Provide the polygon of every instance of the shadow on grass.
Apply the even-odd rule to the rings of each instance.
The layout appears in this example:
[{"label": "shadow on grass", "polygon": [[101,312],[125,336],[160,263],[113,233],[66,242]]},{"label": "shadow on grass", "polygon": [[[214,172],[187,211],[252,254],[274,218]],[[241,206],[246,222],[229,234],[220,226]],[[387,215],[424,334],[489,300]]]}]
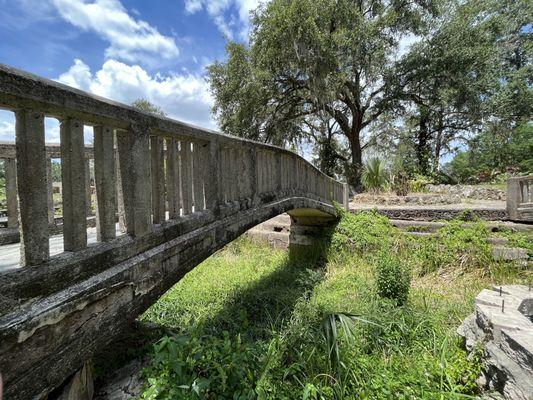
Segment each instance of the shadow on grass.
[{"label": "shadow on grass", "polygon": [[265,339],[274,331],[279,331],[290,316],[295,304],[304,297],[309,296],[315,286],[321,282],[325,274],[326,257],[329,246],[329,239],[327,243],[313,248],[291,248],[284,264],[254,284],[243,289],[234,291],[224,306],[215,317],[201,323],[196,334],[221,336],[225,330],[231,335],[240,334],[243,338],[252,340]]},{"label": "shadow on grass", "polygon": [[97,379],[95,383],[96,388],[102,384],[110,374],[133,360],[143,358],[152,351],[152,345],[165,335],[180,334],[210,335],[222,337],[225,330],[231,336],[240,334],[243,339],[252,341],[268,339],[271,334],[282,329],[284,324],[291,315],[293,308],[299,300],[310,294],[315,286],[321,282],[325,274],[325,267],[334,227],[323,229],[318,245],[301,247],[292,246],[284,264],[273,272],[249,286],[233,291],[223,307],[214,317],[198,323],[192,331],[187,326],[184,332],[175,332],[167,327],[137,322],[125,335],[112,343],[94,357],[95,375]]}]

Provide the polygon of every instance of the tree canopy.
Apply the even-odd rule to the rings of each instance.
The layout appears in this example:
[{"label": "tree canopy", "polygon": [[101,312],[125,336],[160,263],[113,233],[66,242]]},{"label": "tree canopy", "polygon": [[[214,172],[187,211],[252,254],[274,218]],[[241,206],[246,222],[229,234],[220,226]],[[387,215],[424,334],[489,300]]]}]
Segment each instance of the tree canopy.
[{"label": "tree canopy", "polygon": [[[507,132],[527,122],[531,116],[531,25],[528,21],[532,6],[525,1],[470,0],[459,2],[452,0],[383,1],[377,0],[274,0],[260,6],[253,15],[250,45],[232,42],[227,44],[227,59],[209,66],[208,77],[215,100],[213,111],[223,132],[285,146],[304,141],[312,142],[315,163],[329,175],[344,175],[352,187],[359,188],[363,153],[380,147],[412,149],[418,173],[427,175],[440,169],[441,156],[455,152],[483,132]],[[416,42],[406,51],[406,42]]]}]

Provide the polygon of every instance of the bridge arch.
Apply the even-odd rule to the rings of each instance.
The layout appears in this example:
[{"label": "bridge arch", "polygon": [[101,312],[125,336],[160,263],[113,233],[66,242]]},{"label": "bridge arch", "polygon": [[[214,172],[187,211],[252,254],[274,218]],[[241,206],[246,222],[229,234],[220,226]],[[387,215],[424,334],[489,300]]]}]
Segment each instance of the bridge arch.
[{"label": "bridge arch", "polygon": [[[104,346],[128,327],[129,323],[196,265],[252,227],[286,211],[292,217],[291,240],[305,246],[309,227],[320,227],[337,219],[334,202],[347,204],[347,187],[322,173],[300,156],[281,148],[228,136],[143,112],[0,64],[0,107],[14,111],[16,116],[16,141],[9,153],[0,151],[0,157],[16,161],[18,210],[7,210],[18,214],[21,245],[21,267],[0,272],[0,369],[4,374],[6,396],[11,399],[37,398],[46,395],[82,366],[98,348]],[[46,115],[58,118],[61,124],[61,142],[58,148],[62,169],[64,253],[51,257],[48,250],[50,216],[47,198],[49,182],[46,177],[47,156],[43,119]],[[83,143],[83,126],[93,126],[95,178],[97,203],[96,219],[98,243],[87,245],[87,188],[85,182],[87,152]],[[116,237],[116,214],[127,235]]]}]

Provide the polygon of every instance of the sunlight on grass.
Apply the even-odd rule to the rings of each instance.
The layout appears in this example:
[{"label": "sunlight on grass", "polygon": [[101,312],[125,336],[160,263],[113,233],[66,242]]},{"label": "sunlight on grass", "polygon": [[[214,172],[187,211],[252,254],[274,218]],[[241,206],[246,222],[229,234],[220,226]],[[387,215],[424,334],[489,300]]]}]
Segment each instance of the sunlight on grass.
[{"label": "sunlight on grass", "polygon": [[[494,282],[503,283],[527,282],[525,272],[511,265],[493,262],[485,244],[487,231],[482,222],[465,227],[452,221],[436,237],[415,240],[401,233],[384,218],[369,211],[358,215],[345,215],[333,233],[326,263],[321,262],[323,256],[300,258],[243,237],[208,259],[185,277],[143,315],[142,321],[156,323],[170,329],[172,334],[163,337],[153,348],[151,365],[143,371],[146,382],[143,399],[211,399],[217,398],[260,399],[442,399],[468,398],[477,394],[475,382],[481,367],[476,359],[469,360],[455,331],[464,318],[473,311],[473,301],[478,291]],[[376,266],[389,251],[412,273],[412,282],[407,304],[399,307],[394,300],[380,297],[376,283]]]}]

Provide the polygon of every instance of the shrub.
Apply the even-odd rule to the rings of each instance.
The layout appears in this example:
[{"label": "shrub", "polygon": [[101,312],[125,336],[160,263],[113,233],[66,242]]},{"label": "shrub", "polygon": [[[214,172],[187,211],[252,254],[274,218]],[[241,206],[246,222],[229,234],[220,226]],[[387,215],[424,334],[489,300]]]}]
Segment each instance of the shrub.
[{"label": "shrub", "polygon": [[379,158],[373,158],[365,164],[363,172],[361,176],[361,180],[364,186],[368,191],[373,192],[379,192],[385,189],[388,183],[388,178],[387,173],[385,169],[384,164]]},{"label": "shrub", "polygon": [[143,373],[149,380],[142,394],[142,399],[209,399],[213,398],[244,399],[256,399],[255,386],[259,357],[255,354],[257,350],[249,344],[241,341],[240,335],[230,339],[228,332],[224,332],[224,337],[220,338],[212,336],[164,336],[154,347],[154,353],[151,364]]},{"label": "shrub", "polygon": [[491,260],[491,245],[487,242],[488,230],[483,221],[479,221],[472,223],[466,223],[458,219],[450,222],[438,231],[436,236],[427,238],[417,238],[418,246],[411,256],[411,260],[418,265],[419,274],[422,275],[436,271],[442,268],[452,268],[456,271],[466,268],[470,269],[477,268],[486,268]]},{"label": "shrub", "polygon": [[426,185],[433,183],[432,180],[422,175],[416,175],[414,179],[411,180],[410,185],[410,190],[415,193],[428,191],[426,189]]},{"label": "shrub", "polygon": [[404,266],[399,258],[388,251],[382,251],[378,260],[376,268],[376,280],[379,294],[383,297],[395,300],[398,305],[402,305],[407,301],[411,280],[411,271],[405,266]]},{"label": "shrub", "polygon": [[398,234],[398,230],[392,225],[387,217],[381,215],[376,211],[364,211],[354,214],[339,210],[342,216],[335,229],[331,242],[331,248],[336,255],[344,254],[348,254],[354,251],[362,255],[380,248]]},{"label": "shrub", "polygon": [[399,196],[405,196],[409,193],[410,187],[409,177],[407,173],[403,172],[398,172],[394,177],[393,179],[392,186],[393,191]]}]

